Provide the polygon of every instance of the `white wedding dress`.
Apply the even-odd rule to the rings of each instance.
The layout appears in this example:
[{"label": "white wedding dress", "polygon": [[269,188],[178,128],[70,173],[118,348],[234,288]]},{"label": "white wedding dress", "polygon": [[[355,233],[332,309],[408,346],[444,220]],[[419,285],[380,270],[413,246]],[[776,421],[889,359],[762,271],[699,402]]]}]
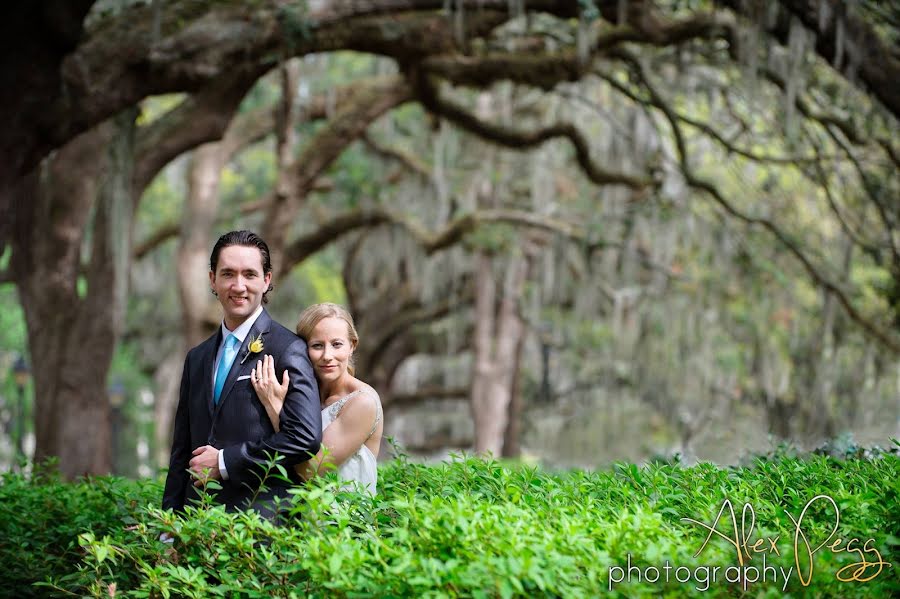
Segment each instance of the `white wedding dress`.
[{"label": "white wedding dress", "polygon": [[[337,468],[339,480],[349,481],[348,487],[352,487],[354,483],[358,483],[369,491],[373,496],[376,492],[377,482],[377,461],[375,455],[364,443],[360,448]],[[345,396],[322,410],[321,414],[323,431],[337,418],[346,403],[358,394],[364,392],[374,396],[376,403],[376,417],[372,428],[366,440],[373,434],[382,418],[382,411],[380,399],[374,390],[366,389],[360,389]]]}]

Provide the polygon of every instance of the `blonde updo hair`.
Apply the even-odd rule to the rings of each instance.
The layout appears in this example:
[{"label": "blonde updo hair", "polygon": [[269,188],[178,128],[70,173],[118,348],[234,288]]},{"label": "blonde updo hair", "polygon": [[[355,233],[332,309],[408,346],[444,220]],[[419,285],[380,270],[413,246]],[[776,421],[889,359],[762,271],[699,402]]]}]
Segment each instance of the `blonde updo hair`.
[{"label": "blonde updo hair", "polygon": [[[348,333],[348,339],[354,351],[358,345],[358,334],[351,315],[343,306],[332,303],[318,303],[308,307],[300,314],[296,329],[296,334],[308,342],[316,325],[325,318],[333,317],[341,319],[347,323]],[[355,372],[355,356],[351,355],[347,369],[352,377]]]}]

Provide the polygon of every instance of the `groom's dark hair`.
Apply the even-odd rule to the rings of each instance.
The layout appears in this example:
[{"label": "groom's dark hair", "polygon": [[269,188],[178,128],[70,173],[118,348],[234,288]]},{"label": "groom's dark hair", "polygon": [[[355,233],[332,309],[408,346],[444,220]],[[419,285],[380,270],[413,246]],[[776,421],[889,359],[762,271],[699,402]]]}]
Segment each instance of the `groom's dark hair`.
[{"label": "groom's dark hair", "polygon": [[[261,255],[263,268],[263,275],[270,273],[272,270],[270,252],[267,244],[261,237],[252,231],[244,230],[227,232],[219,238],[213,248],[210,259],[210,269],[214,274],[216,271],[219,257],[222,249],[231,246],[239,246],[254,247],[258,249]],[[262,303],[268,303],[268,293],[274,289],[274,286],[270,284],[263,296]]]}]

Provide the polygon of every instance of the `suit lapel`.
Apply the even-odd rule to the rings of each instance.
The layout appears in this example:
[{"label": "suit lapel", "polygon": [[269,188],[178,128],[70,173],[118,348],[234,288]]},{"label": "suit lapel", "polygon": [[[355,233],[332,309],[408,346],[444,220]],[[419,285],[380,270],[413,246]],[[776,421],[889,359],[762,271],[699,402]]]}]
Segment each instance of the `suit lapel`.
[{"label": "suit lapel", "polygon": [[213,380],[215,363],[215,358],[222,341],[221,325],[217,333],[207,341],[212,344],[204,354],[202,366],[202,372],[206,374],[203,380],[202,391],[209,411],[209,415],[212,416],[215,410],[213,394],[214,390]]},{"label": "suit lapel", "polygon": [[230,393],[238,377],[244,374],[249,374],[258,359],[265,353],[265,348],[261,353],[248,356],[248,349],[251,342],[260,336],[265,344],[265,335],[270,331],[271,319],[264,308],[241,345],[226,379],[218,404],[215,408],[215,416],[217,416],[221,408],[228,399]]}]

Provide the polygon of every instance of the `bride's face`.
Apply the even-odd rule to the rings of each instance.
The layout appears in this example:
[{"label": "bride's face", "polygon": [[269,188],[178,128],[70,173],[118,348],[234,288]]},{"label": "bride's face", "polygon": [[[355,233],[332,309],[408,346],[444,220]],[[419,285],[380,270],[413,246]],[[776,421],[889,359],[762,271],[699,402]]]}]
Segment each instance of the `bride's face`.
[{"label": "bride's face", "polygon": [[323,383],[339,380],[345,373],[354,348],[349,340],[348,325],[344,320],[336,317],[326,317],[320,321],[313,330],[308,341],[308,353],[318,379]]}]

